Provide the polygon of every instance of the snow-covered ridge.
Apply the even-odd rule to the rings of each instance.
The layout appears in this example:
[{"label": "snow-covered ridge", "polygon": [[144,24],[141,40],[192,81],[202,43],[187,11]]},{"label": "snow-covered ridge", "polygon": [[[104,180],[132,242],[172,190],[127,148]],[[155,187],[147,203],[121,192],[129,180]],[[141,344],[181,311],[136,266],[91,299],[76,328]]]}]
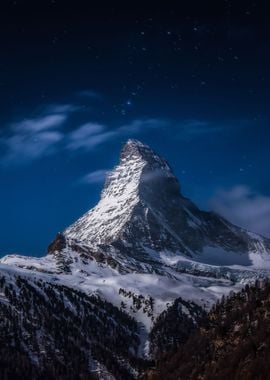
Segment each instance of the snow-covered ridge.
[{"label": "snow-covered ridge", "polygon": [[123,228],[130,219],[135,207],[141,200],[140,191],[141,184],[150,182],[159,176],[164,176],[168,178],[174,178],[170,168],[166,161],[152,151],[151,148],[136,140],[128,140],[122,150],[119,163],[107,176],[104,188],[101,194],[101,199],[97,205],[64,231],[64,234],[69,238],[86,241],[91,245],[107,244],[115,240],[121,232]]},{"label": "snow-covered ridge", "polygon": [[84,215],[72,225],[65,230],[65,235],[71,238],[79,240],[85,240],[94,245],[112,241],[121,229],[129,219],[134,206],[139,202],[138,189],[143,169],[147,163],[142,152],[149,150],[142,144],[133,140],[129,140],[122,152],[120,162],[107,177],[104,189],[102,192],[100,202],[91,210]]}]

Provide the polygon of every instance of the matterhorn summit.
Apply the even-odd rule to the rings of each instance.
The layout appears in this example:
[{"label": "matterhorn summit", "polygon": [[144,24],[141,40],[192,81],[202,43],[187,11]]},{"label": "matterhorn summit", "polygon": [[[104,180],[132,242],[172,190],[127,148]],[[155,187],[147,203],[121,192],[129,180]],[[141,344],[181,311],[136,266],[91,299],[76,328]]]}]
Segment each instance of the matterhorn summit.
[{"label": "matterhorn summit", "polygon": [[[176,194],[180,193],[178,183],[165,160],[156,155],[149,147],[136,140],[128,140],[122,150],[119,163],[107,176],[104,188],[102,192],[100,202],[91,210],[64,231],[65,236],[71,238],[83,241],[93,245],[107,244],[119,241],[123,241],[127,238],[128,230],[131,228],[135,234],[135,229],[139,229],[138,221],[143,218],[143,222],[149,224],[150,198],[156,196],[162,196],[161,191],[163,193],[170,192],[170,188],[175,187]],[[151,235],[147,237],[151,240]],[[156,187],[162,184],[162,187]]]}]

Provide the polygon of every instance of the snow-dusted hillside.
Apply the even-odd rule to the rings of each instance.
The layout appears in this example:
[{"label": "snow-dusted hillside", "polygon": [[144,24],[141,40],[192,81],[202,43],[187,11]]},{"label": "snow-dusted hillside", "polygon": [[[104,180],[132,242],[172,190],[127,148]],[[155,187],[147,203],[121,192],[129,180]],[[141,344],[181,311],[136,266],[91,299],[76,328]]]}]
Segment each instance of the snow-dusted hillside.
[{"label": "snow-dusted hillside", "polygon": [[88,295],[77,289],[60,282],[46,274],[40,274],[24,272],[14,267],[0,265],[0,378],[33,379],[92,379],[100,378],[108,380],[119,379],[134,379],[142,371],[141,362],[137,359],[140,343],[139,334],[139,328],[136,321],[110,303],[102,300],[96,295]]},{"label": "snow-dusted hillside", "polygon": [[12,255],[2,258],[0,271],[4,272],[13,269],[25,276],[40,278],[48,283],[59,284],[90,294],[98,295],[134,317],[141,325],[141,340],[140,353],[147,352],[147,334],[150,330],[156,317],[179,297],[184,300],[183,313],[189,314],[185,301],[191,301],[198,305],[207,309],[222,295],[241,287],[245,282],[270,275],[270,240],[233,225],[215,213],[201,211],[189,200],[181,194],[179,183],[167,162],[147,146],[136,140],[129,140],[122,149],[119,165],[108,176],[99,203],[77,221],[56,237],[49,247],[47,256],[42,258],[25,257]]}]

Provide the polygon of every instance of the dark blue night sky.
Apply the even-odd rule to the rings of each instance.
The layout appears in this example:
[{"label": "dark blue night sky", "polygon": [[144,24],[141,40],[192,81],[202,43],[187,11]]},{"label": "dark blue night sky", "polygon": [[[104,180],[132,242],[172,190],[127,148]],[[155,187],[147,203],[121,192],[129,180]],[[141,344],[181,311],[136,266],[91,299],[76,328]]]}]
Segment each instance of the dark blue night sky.
[{"label": "dark blue night sky", "polygon": [[121,146],[130,137],[140,139],[166,157],[180,181],[183,193],[203,208],[216,210],[237,224],[270,236],[270,177],[269,173],[270,111],[269,103],[270,65],[268,13],[262,2],[247,1],[189,2],[189,5],[140,6],[130,2],[113,6],[105,3],[90,7],[88,2],[76,2],[71,5],[56,0],[39,2],[9,1],[1,3],[0,42],[1,46],[0,67],[1,126],[0,135],[0,207],[1,211],[0,240],[0,256],[14,252],[38,256],[44,254],[47,246],[57,233],[94,205],[98,199],[105,173],[117,163]]}]

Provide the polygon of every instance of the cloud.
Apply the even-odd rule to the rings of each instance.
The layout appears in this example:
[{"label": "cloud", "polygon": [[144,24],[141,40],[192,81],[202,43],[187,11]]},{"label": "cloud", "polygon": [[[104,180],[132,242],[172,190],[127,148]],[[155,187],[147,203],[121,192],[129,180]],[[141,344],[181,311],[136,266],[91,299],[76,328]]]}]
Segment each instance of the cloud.
[{"label": "cloud", "polygon": [[[79,126],[71,131],[63,131],[62,128],[70,119],[71,114],[78,111],[83,110],[83,106],[78,104],[68,103],[49,104],[39,109],[39,116],[25,119],[18,121],[7,126],[4,133],[0,138],[0,145],[2,152],[2,163],[20,163],[38,159],[48,154],[56,153],[61,150],[80,151],[85,152],[89,151],[102,144],[116,138],[121,138],[126,139],[135,135],[142,134],[148,131],[164,127],[169,125],[169,121],[157,118],[144,118],[132,120],[128,123],[112,127],[108,126],[92,121]],[[99,97],[99,94],[90,90],[85,90],[76,95],[91,97]]]},{"label": "cloud", "polygon": [[22,162],[39,158],[44,155],[52,153],[54,148],[55,144],[62,140],[62,134],[56,131],[38,133],[34,136],[21,134],[13,136],[6,140],[5,143],[8,148],[7,156],[6,154],[4,161],[7,162],[15,162],[18,160]]},{"label": "cloud", "polygon": [[74,141],[80,141],[84,139],[92,136],[99,133],[103,132],[105,129],[105,127],[103,125],[95,123],[88,123],[81,126],[75,130],[70,134],[70,139]]},{"label": "cloud", "polygon": [[63,133],[58,130],[64,124],[67,119],[67,114],[47,114],[37,118],[25,119],[19,122],[14,123],[9,126],[8,133],[0,139],[0,144],[4,147],[5,153],[0,163],[5,164],[9,163],[18,164],[33,160],[54,152],[56,146],[63,138]]},{"label": "cloud", "polygon": [[156,180],[167,177],[167,178],[171,176],[169,175],[171,174],[164,172],[164,170],[158,169],[154,169],[149,172],[145,173],[144,172],[141,178],[141,181],[144,183],[150,183]]},{"label": "cloud", "polygon": [[174,133],[173,137],[187,142],[200,138],[204,137],[208,137],[211,135],[218,134],[224,132],[230,131],[230,133],[237,131],[252,125],[254,121],[246,119],[242,119],[221,121],[212,121],[193,119],[188,119],[178,122],[176,121],[172,122],[176,132]]},{"label": "cloud", "polygon": [[109,171],[105,169],[101,169],[92,172],[86,175],[81,179],[80,183],[87,184],[92,184],[104,182],[105,179],[107,174]]},{"label": "cloud", "polygon": [[[196,120],[188,120],[179,125],[175,122],[159,118],[144,118],[132,120],[128,123],[110,128],[108,126],[95,122],[89,122],[79,126],[71,131],[63,133],[61,127],[68,121],[71,114],[81,109],[81,107],[71,103],[65,104],[54,104],[48,105],[40,110],[40,116],[33,118],[27,118],[15,123],[9,125],[8,132],[0,138],[0,144],[4,146],[5,152],[2,163],[19,163],[29,161],[40,158],[48,154],[55,153],[61,149],[66,149],[72,151],[78,151],[87,152],[115,138],[127,138],[150,131],[160,129],[164,129],[169,125],[178,130],[178,138],[188,140],[202,135],[219,131],[221,127],[216,127],[208,122]],[[85,96],[97,96],[97,94],[91,91],[83,91]]]},{"label": "cloud", "polygon": [[[65,104],[49,104],[44,106],[37,111],[40,115],[30,118],[26,118],[10,124],[6,126],[4,133],[0,136],[1,160],[2,165],[13,163],[18,164],[28,162],[32,160],[40,158],[48,154],[55,153],[62,149],[76,150],[78,149],[89,150],[100,144],[101,144],[118,134],[119,132],[110,130],[106,127],[100,124],[94,123],[87,123],[70,132],[63,132],[62,127],[68,121],[71,114],[81,109],[83,107],[69,102]],[[92,97],[98,95],[93,92],[88,91],[81,95]]]},{"label": "cloud", "polygon": [[215,133],[218,133],[224,130],[224,126],[220,125],[216,125],[208,121],[196,120],[187,120],[177,124],[178,133],[176,137],[182,140],[189,141],[196,138]]},{"label": "cloud", "polygon": [[67,117],[67,115],[63,114],[53,114],[51,115],[47,115],[39,118],[31,119],[26,119],[20,122],[12,124],[11,127],[11,131],[23,134],[29,133],[33,133],[49,129],[56,128],[60,126],[66,121]]},{"label": "cloud", "polygon": [[235,224],[244,227],[251,231],[259,233],[270,238],[270,197],[265,196],[255,192],[247,186],[243,185],[238,185],[228,190],[219,190],[210,201],[210,203],[213,209]]},{"label": "cloud", "polygon": [[151,129],[163,127],[167,125],[169,123],[165,120],[161,119],[150,118],[146,118],[148,119],[136,119],[132,121],[128,124],[123,125],[118,128],[118,132],[123,134],[128,133],[134,134],[146,131],[146,130]]},{"label": "cloud", "polygon": [[73,150],[81,149],[88,150],[92,149],[98,145],[108,140],[113,137],[117,133],[114,131],[110,131],[104,126],[100,124],[94,123],[88,123],[81,126],[69,134],[67,148]]},{"label": "cloud", "polygon": [[90,150],[103,143],[115,137],[120,137],[127,136],[139,133],[151,128],[157,128],[161,126],[166,125],[165,121],[157,119],[137,119],[127,124],[123,125],[112,130],[105,126],[101,124],[95,123],[88,123],[81,126],[69,134],[67,148],[71,150],[83,149],[84,150]]}]

